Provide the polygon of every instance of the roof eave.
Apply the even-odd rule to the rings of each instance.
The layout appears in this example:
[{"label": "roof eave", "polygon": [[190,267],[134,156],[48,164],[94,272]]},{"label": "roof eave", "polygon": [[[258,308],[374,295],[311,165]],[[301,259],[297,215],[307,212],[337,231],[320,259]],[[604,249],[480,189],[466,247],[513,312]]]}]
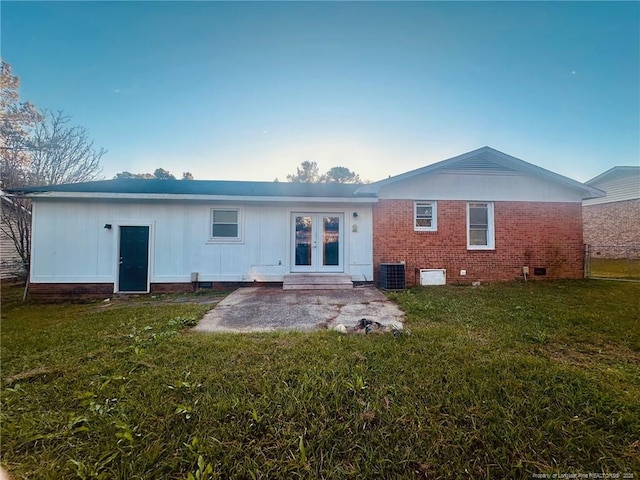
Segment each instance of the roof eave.
[{"label": "roof eave", "polygon": [[93,192],[69,192],[50,191],[46,192],[26,192],[22,195],[33,200],[42,199],[115,200],[150,200],[173,201],[214,201],[237,202],[299,202],[303,201],[309,203],[376,203],[378,198],[369,196],[337,197],[320,196],[316,197],[308,196],[282,196],[218,195],[139,193]]}]

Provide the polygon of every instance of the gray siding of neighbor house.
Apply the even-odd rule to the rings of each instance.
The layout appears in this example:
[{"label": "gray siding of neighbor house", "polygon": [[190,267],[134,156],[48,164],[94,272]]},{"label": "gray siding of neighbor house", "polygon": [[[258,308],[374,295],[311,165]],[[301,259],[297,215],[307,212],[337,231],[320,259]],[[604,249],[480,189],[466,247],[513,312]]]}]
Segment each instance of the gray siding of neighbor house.
[{"label": "gray siding of neighbor house", "polygon": [[590,185],[606,192],[605,197],[591,199],[583,201],[583,205],[586,206],[609,203],[636,199],[640,199],[640,167],[635,174],[628,172],[605,178],[599,182],[588,183]]},{"label": "gray siding of neighbor house", "polygon": [[14,245],[12,238],[5,233],[5,225],[1,218],[0,220],[2,223],[0,230],[0,278],[10,278],[22,273],[22,266],[21,268],[22,261]]}]

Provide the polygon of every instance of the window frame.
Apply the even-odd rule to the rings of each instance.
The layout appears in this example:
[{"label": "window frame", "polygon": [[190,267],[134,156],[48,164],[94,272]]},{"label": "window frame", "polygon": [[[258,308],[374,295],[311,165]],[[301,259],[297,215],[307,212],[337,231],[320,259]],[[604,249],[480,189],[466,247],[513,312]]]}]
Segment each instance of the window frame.
[{"label": "window frame", "polygon": [[[490,201],[470,201],[466,203],[466,222],[467,244],[467,250],[495,250],[495,230],[494,207],[494,202]],[[478,205],[481,204],[485,205],[487,209],[487,245],[472,245],[470,241],[471,237],[470,232],[471,232],[470,217],[470,209],[472,205]]]},{"label": "window frame", "polygon": [[[209,235],[208,242],[213,243],[239,243],[243,242],[243,238],[244,228],[243,229],[244,209],[240,206],[216,206],[210,208],[210,212],[208,225]],[[213,236],[214,217],[215,211],[233,211],[237,212],[237,235],[233,237]],[[235,223],[227,223],[226,224],[232,225]],[[219,224],[223,224],[220,221]]]},{"label": "window frame", "polygon": [[[414,200],[413,209],[413,213],[414,231],[419,232],[437,232],[437,201],[427,200]],[[419,206],[425,206],[427,205],[431,206],[432,210],[431,221],[431,226],[429,227],[418,226],[417,223],[418,219],[418,215],[417,211]]]}]

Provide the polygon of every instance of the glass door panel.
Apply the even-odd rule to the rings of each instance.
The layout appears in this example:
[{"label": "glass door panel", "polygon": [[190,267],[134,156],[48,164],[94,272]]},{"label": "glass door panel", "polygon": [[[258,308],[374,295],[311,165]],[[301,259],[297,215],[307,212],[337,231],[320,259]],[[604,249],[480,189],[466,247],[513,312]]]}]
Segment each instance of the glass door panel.
[{"label": "glass door panel", "polygon": [[295,255],[294,262],[295,266],[312,266],[313,262],[313,246],[314,242],[313,235],[313,216],[295,216],[295,238],[294,243]]},{"label": "glass door panel", "polygon": [[325,216],[323,219],[323,233],[322,235],[323,253],[322,266],[338,266],[340,263],[340,218],[337,216]]}]

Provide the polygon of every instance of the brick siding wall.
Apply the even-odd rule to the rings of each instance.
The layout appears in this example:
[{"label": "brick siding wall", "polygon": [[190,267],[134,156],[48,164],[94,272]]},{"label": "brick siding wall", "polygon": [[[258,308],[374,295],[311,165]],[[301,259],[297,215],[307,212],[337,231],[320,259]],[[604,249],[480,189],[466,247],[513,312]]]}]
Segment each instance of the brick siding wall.
[{"label": "brick siding wall", "polygon": [[[505,202],[494,202],[495,250],[485,251],[467,250],[466,215],[466,201],[437,201],[437,232],[414,232],[414,202],[410,200],[381,200],[374,206],[373,219],[373,249],[374,275],[377,284],[380,263],[405,261],[406,267],[406,280],[408,285],[420,283],[416,269],[427,268],[443,268],[447,270],[447,283],[469,283],[473,281],[506,281],[522,278],[522,266],[530,266],[530,278],[582,278],[584,257],[582,234],[581,203]],[[546,277],[540,277],[533,275],[535,266],[546,268]],[[459,276],[462,269],[466,270],[466,276]]]},{"label": "brick siding wall", "polygon": [[114,287],[112,283],[31,283],[28,288],[28,300],[44,302],[57,301],[64,299],[88,300],[99,299],[104,299],[113,296],[113,289]]},{"label": "brick siding wall", "polygon": [[584,243],[591,245],[640,245],[640,199],[617,202],[584,206],[582,210]]}]

